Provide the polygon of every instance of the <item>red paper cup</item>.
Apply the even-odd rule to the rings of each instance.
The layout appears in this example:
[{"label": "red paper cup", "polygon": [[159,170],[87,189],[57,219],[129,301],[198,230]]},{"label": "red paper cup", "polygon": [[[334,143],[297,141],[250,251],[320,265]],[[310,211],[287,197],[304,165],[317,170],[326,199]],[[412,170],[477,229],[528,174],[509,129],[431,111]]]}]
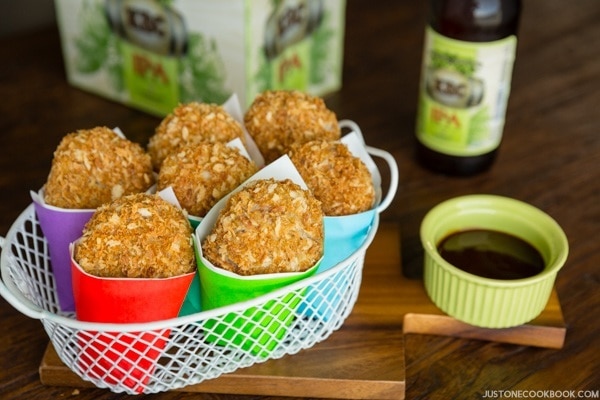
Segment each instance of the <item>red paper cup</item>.
[{"label": "red paper cup", "polygon": [[[72,257],[74,244],[71,244],[71,262],[76,315],[79,321],[106,323],[143,323],[173,318],[177,317],[196,272],[175,277],[162,279],[114,278],[96,277],[85,272]],[[140,332],[101,332],[79,331],[78,336],[81,351],[79,366],[82,373],[93,380],[100,380],[111,385],[122,385],[138,393],[142,393],[150,378],[169,338],[170,328]]]}]

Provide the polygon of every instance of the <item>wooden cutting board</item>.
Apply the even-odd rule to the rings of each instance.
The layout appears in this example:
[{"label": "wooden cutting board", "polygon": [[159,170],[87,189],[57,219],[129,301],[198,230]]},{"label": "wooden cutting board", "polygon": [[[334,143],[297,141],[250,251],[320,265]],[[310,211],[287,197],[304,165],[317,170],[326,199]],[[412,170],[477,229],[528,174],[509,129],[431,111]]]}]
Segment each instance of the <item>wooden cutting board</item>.
[{"label": "wooden cutting board", "polygon": [[[404,333],[431,334],[553,348],[562,348],[566,330],[558,298],[554,291],[546,308],[538,318],[527,325],[506,329],[483,329],[470,326],[445,315],[428,298],[421,281],[404,278],[401,265],[399,226],[392,224],[382,224],[373,242],[367,252],[359,297],[352,313],[341,328],[330,336],[327,340],[297,354],[251,366],[180,390],[187,392],[326,398],[365,399],[403,399],[406,386]],[[39,368],[41,382],[47,385],[81,387],[91,387],[90,383],[82,380],[60,361],[53,347],[50,343]]]}]

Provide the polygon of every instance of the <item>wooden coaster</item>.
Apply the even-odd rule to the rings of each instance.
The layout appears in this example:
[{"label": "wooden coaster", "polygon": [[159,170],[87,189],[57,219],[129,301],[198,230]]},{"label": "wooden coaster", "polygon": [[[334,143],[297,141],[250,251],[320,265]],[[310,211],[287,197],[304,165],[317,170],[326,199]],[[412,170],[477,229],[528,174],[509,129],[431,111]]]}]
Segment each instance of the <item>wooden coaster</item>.
[{"label": "wooden coaster", "polygon": [[446,315],[431,303],[431,308],[408,313],[403,317],[403,333],[427,334],[447,336],[507,343],[539,347],[559,349],[563,347],[566,334],[566,328],[557,294],[553,289],[547,306],[536,319],[527,324],[511,328],[495,329],[480,328],[464,323]]},{"label": "wooden coaster", "polygon": [[[180,389],[181,391],[190,392],[299,397],[357,399],[404,399],[405,388],[404,339],[399,318],[393,327],[382,326],[372,319],[373,324],[362,327],[351,323],[343,326],[324,341],[296,354],[254,365],[222,376]],[[39,369],[41,382],[46,385],[80,387],[94,387],[91,383],[84,381],[61,362],[53,346],[49,344]],[[376,249],[368,254],[375,254],[379,252],[378,238],[386,239],[386,230],[377,235],[372,246]],[[377,263],[377,258],[365,261],[365,265]]]},{"label": "wooden coaster", "polygon": [[[404,399],[405,387],[404,346],[403,334],[400,330],[391,332],[385,329],[343,329],[334,333],[325,341],[291,356],[254,365],[217,378],[183,388],[178,391],[191,392],[275,396],[358,399]],[[47,348],[39,370],[41,382],[46,386],[94,387],[92,383],[83,380],[62,363],[53,347],[51,343]]]}]

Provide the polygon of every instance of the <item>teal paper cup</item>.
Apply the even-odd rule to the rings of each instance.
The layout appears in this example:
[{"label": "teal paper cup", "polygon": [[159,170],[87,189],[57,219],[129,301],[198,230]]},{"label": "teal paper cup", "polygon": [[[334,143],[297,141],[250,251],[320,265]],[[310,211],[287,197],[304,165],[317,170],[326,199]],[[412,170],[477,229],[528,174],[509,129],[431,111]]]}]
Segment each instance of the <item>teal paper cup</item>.
[{"label": "teal paper cup", "polygon": [[[200,296],[200,285],[199,274],[197,270],[195,275],[180,311],[179,316],[185,316],[197,313],[202,311],[201,301]],[[202,218],[188,215],[188,220],[194,231],[200,223]]]},{"label": "teal paper cup", "polygon": [[[487,328],[505,328],[517,326],[531,321],[543,311],[549,299],[558,271],[563,267],[568,255],[568,242],[565,234],[557,222],[544,212],[526,203],[510,198],[492,195],[469,195],[448,200],[431,209],[422,221],[420,235],[425,252],[424,259],[424,284],[427,294],[436,306],[449,315],[459,320],[475,326]],[[449,263],[439,254],[438,244],[451,233],[474,229],[491,230],[509,234],[529,243],[540,253],[544,262],[544,268],[540,273],[526,278],[516,279],[495,279],[483,277],[464,271]]]},{"label": "teal paper cup", "polygon": [[200,296],[200,280],[198,271],[196,271],[179,313],[180,317],[198,313],[202,311]]},{"label": "teal paper cup", "polygon": [[202,219],[202,217],[200,217],[188,215],[188,220],[190,223],[190,224],[194,230],[197,228],[200,223]]}]

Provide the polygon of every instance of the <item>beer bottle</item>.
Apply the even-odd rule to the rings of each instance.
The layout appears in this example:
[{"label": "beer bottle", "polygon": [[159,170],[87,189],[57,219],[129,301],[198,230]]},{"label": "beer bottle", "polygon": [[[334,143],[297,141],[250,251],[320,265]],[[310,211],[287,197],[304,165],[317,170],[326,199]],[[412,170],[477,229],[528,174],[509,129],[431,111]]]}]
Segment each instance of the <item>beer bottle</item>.
[{"label": "beer bottle", "polygon": [[430,19],[426,29],[416,126],[417,146],[417,157],[422,164],[430,169],[447,174],[467,176],[484,171],[493,164],[502,135],[516,49],[516,37],[521,7],[520,0],[430,0]]}]

